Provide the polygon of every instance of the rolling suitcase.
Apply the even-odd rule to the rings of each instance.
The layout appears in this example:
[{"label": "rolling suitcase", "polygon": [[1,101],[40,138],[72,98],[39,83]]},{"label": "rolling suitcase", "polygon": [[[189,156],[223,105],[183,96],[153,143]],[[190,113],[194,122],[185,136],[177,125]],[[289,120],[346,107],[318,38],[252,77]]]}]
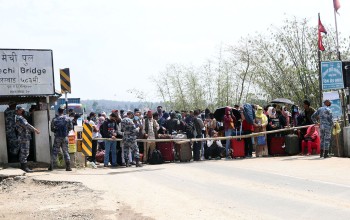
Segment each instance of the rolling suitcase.
[{"label": "rolling suitcase", "polygon": [[156,145],[157,148],[161,153],[164,161],[171,161],[171,162],[175,161],[175,157],[174,146],[173,142],[157,142]]},{"label": "rolling suitcase", "polygon": [[232,158],[245,157],[245,146],[244,139],[231,139]]},{"label": "rolling suitcase", "polygon": [[299,153],[299,139],[297,135],[293,134],[288,134],[290,135],[285,136],[285,150],[288,155],[295,155]]},{"label": "rolling suitcase", "polygon": [[285,144],[285,137],[281,136],[274,136],[276,137],[272,137],[270,143],[270,155],[277,156],[282,156],[287,154],[284,148],[281,147]]},{"label": "rolling suitcase", "polygon": [[[231,139],[230,142],[231,140],[232,158],[245,157],[245,146],[244,139],[240,138],[238,140],[238,138],[236,139]],[[239,135],[241,135],[242,131],[242,124],[241,122]],[[238,136],[238,133],[236,128],[236,136]]]},{"label": "rolling suitcase", "polygon": [[177,142],[179,143],[175,143],[175,148],[176,148],[178,153],[178,157],[181,163],[182,162],[187,162],[191,161],[192,157],[192,151],[190,142],[183,142],[185,143]]},{"label": "rolling suitcase", "polygon": [[[182,141],[178,141],[180,142],[175,142],[176,159],[181,161],[179,162],[187,162],[191,161],[192,157],[192,153],[191,144],[190,142]],[[174,136],[173,139],[187,139],[187,135],[185,134],[178,134]]]}]

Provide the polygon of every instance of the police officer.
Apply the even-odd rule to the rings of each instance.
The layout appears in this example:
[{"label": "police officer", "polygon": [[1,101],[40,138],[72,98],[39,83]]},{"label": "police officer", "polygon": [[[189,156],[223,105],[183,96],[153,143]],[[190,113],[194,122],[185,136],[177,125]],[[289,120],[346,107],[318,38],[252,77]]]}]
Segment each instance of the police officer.
[{"label": "police officer", "polygon": [[132,119],[134,118],[134,116],[133,112],[129,111],[127,113],[127,117],[123,118],[121,122],[121,127],[124,132],[123,140],[124,152],[124,156],[127,168],[129,165],[130,167],[130,163],[128,155],[131,150],[133,152],[136,163],[136,167],[141,167],[140,159],[139,150],[136,139],[139,133],[139,129],[143,129],[139,127],[137,129],[136,126]]},{"label": "police officer", "polygon": [[28,168],[27,165],[27,157],[29,156],[29,152],[31,136],[30,132],[34,132],[40,135],[40,131],[28,123],[27,121],[23,116],[24,109],[20,106],[16,106],[16,129],[18,133],[19,156],[19,160],[21,164],[21,169],[26,172],[34,172]]},{"label": "police officer", "polygon": [[72,171],[71,167],[70,166],[70,158],[68,148],[68,135],[69,131],[73,129],[73,126],[71,121],[69,117],[65,115],[64,114],[64,108],[59,108],[58,111],[58,115],[56,115],[56,117],[52,119],[51,126],[51,130],[55,135],[53,147],[50,167],[48,168],[49,172],[53,170],[53,164],[56,163],[58,153],[61,147],[63,154],[66,165],[66,171]]},{"label": "police officer", "polygon": [[[333,126],[333,119],[331,109],[329,108],[331,105],[331,101],[327,98],[324,102],[324,106],[319,108],[311,117],[312,120],[315,124],[319,124],[320,128],[321,141],[321,145],[320,156],[326,158],[330,156],[328,156],[331,138],[331,134]],[[317,119],[319,119],[319,123],[317,121]]]},{"label": "police officer", "polygon": [[15,122],[16,114],[16,103],[14,102],[10,102],[8,107],[4,112],[5,118],[5,122],[6,136],[8,148],[9,156],[9,162],[14,162],[18,157],[19,150],[17,134],[16,133],[16,120]]}]

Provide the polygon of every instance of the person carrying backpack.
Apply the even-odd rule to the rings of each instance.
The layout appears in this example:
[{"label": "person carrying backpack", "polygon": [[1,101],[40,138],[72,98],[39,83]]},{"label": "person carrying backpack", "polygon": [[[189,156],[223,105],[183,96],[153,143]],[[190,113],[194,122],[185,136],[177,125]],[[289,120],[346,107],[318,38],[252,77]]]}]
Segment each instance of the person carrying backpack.
[{"label": "person carrying backpack", "polygon": [[193,122],[193,118],[189,115],[187,115],[185,119],[185,130],[187,137],[188,138],[190,139],[195,137],[194,134],[194,130],[195,130]]},{"label": "person carrying backpack", "polygon": [[51,123],[51,131],[54,132],[54,141],[52,153],[51,157],[51,161],[52,161],[48,170],[52,171],[54,167],[53,166],[54,163],[56,163],[57,156],[60,149],[61,147],[66,165],[66,171],[72,171],[71,167],[70,166],[70,158],[68,148],[68,135],[69,131],[73,129],[73,126],[71,120],[67,116],[62,113],[64,113],[64,109],[59,107],[58,112],[58,116],[57,114],[55,118],[54,117]]}]

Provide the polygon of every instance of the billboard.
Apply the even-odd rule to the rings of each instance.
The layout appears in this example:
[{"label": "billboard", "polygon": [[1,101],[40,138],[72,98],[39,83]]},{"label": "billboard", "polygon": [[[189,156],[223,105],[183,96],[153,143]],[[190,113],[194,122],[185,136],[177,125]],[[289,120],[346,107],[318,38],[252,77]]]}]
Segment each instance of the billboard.
[{"label": "billboard", "polygon": [[46,95],[53,95],[55,91],[54,86],[54,80],[53,63],[52,50],[16,49],[0,49],[0,96],[11,96]]}]

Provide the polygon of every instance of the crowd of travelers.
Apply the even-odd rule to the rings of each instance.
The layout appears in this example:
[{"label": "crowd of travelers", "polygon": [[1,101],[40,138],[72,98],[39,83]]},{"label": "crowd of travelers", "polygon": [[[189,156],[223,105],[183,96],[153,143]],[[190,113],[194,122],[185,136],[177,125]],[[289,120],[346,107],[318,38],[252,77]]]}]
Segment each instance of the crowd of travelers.
[{"label": "crowd of travelers", "polygon": [[[226,107],[224,114],[221,116],[215,115],[210,109],[187,111],[167,111],[163,110],[162,106],[158,106],[154,113],[150,110],[143,112],[136,108],[133,111],[115,110],[108,114],[104,112],[99,113],[91,112],[87,118],[86,122],[93,126],[93,138],[108,138],[108,140],[93,140],[92,155],[89,160],[95,164],[99,164],[98,159],[103,150],[103,161],[104,167],[113,166],[132,166],[130,165],[142,166],[141,163],[147,163],[157,146],[155,142],[148,142],[136,141],[136,139],[169,139],[173,138],[177,135],[182,135],[188,139],[197,138],[231,136],[249,134],[257,132],[276,130],[292,126],[301,126],[314,124],[312,117],[316,110],[310,106],[310,102],[304,99],[302,112],[297,105],[292,105],[289,109],[285,106],[276,104],[269,105],[262,107],[258,105],[251,105],[253,121],[248,119],[249,115],[245,114],[245,110],[243,106]],[[222,159],[220,158],[232,159],[232,151],[233,149],[229,140],[210,140],[206,141],[192,141],[193,161],[198,161],[208,159]],[[252,158],[254,150],[258,156],[258,138],[244,138],[244,158]],[[314,132],[313,137],[305,128],[297,132],[300,137],[300,152],[302,145],[301,141],[310,141],[319,139],[319,134]],[[266,135],[266,153],[260,156],[264,156],[273,155],[269,151],[270,142],[275,135],[285,135],[284,131],[279,133]],[[175,148],[175,158],[179,153]],[[122,141],[114,141],[111,139],[122,139]],[[308,147],[308,156],[312,153]]]},{"label": "crowd of travelers", "polygon": [[[325,100],[325,106],[316,111],[310,104],[309,100],[304,100],[302,111],[296,104],[289,107],[279,104],[274,104],[263,106],[246,104],[242,106],[236,105],[222,109],[222,113],[209,111],[209,109],[188,111],[166,111],[159,105],[154,113],[150,110],[143,112],[136,108],[132,111],[113,110],[109,113],[103,112],[99,113],[91,112],[83,123],[91,124],[93,137],[92,146],[92,156],[88,158],[93,167],[102,163],[104,167],[131,166],[141,167],[143,163],[150,163],[158,147],[157,139],[172,139],[177,137],[196,140],[190,142],[191,158],[195,161],[225,158],[229,160],[235,157],[233,153],[235,150],[233,142],[229,139],[225,140],[215,139],[217,137],[244,135],[260,132],[276,130],[291,127],[310,125],[321,122],[321,130],[316,126],[298,130],[297,134],[300,142],[298,145],[299,153],[304,154],[304,148],[308,149],[306,155],[310,155],[315,144],[321,146],[321,156],[328,157],[330,132],[325,132],[322,121],[328,120],[331,115],[329,108],[331,101]],[[58,152],[62,148],[67,171],[71,171],[67,137],[70,130],[74,129],[80,116],[71,110],[66,115],[63,108],[59,108],[57,116],[51,121],[51,130],[55,135],[54,145],[52,150],[50,170],[54,169]],[[274,155],[271,148],[276,137],[286,135],[285,131],[271,133],[256,137],[244,137],[243,154],[237,157],[251,158],[255,152],[256,157]],[[179,159],[181,148],[175,147],[174,152],[174,161]],[[197,140],[206,137],[214,138],[210,140]],[[28,130],[34,130],[32,126],[26,124]],[[18,116],[14,122],[19,123]],[[137,141],[141,139],[146,139],[149,141]],[[27,167],[24,165],[23,169],[28,171]],[[320,140],[320,133],[323,138]],[[21,110],[21,106],[16,109]],[[22,126],[22,130],[27,128]]]}]

